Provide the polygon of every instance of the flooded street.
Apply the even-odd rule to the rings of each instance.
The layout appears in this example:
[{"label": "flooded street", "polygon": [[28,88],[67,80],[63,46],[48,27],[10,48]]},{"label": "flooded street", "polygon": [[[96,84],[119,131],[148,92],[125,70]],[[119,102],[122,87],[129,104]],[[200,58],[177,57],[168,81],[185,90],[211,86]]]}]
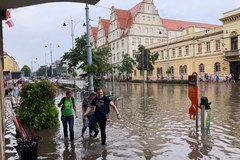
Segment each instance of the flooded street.
[{"label": "flooded street", "polygon": [[[134,83],[115,83],[114,94],[121,98],[117,103],[122,117],[122,121],[117,120],[114,112],[112,110],[107,127],[107,145],[103,147],[100,143],[100,135],[95,139],[88,139],[88,129],[84,140],[80,137],[82,125],[81,112],[81,99],[77,99],[78,112],[79,118],[75,120],[75,141],[72,143],[63,139],[62,125],[36,133],[43,138],[39,144],[38,159],[57,160],[97,160],[142,160],[162,160],[160,159],[168,160],[179,159],[183,160],[188,159],[221,159],[225,160],[230,159],[240,159],[240,87],[235,84],[215,83],[204,83],[200,84],[200,89],[199,96],[206,96],[211,103],[211,126],[210,131],[201,132],[199,119],[199,131],[195,132],[195,121],[190,119],[189,120],[188,109],[190,105],[190,101],[188,98],[188,85],[166,84],[148,84],[145,88],[145,92],[142,84]],[[7,159],[12,160],[19,159],[19,155],[17,149],[17,143],[15,137],[15,128],[8,115],[5,122],[6,126],[6,136],[5,134],[6,145],[5,149]],[[64,93],[61,93],[59,97],[55,100],[57,104],[59,102]],[[111,83],[108,83],[106,89],[111,90]]]}]

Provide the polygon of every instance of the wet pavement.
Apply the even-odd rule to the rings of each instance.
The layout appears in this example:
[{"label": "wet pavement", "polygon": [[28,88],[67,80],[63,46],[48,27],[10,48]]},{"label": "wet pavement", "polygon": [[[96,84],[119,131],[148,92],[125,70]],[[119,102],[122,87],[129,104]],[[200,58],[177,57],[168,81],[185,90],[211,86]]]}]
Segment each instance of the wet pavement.
[{"label": "wet pavement", "polygon": [[[80,138],[81,134],[82,121],[81,116],[75,120],[75,141],[71,142],[63,139],[62,125],[36,133],[43,138],[39,144],[38,159],[57,160],[101,160],[139,160],[144,159],[148,160],[199,159],[240,159],[240,87],[235,84],[215,83],[201,83],[199,96],[207,96],[212,105],[211,116],[212,116],[211,127],[209,131],[201,132],[200,127],[197,133],[195,129],[195,121],[189,119],[188,110],[190,103],[188,99],[188,85],[166,84],[148,84],[145,88],[145,92],[142,84],[115,83],[114,94],[121,98],[117,103],[119,109],[122,116],[122,121],[117,120],[113,111],[111,112],[107,127],[107,145],[103,147],[100,143],[100,134],[97,139],[88,139],[88,129],[84,139]],[[6,143],[6,155],[7,159],[19,159],[19,155],[15,135],[15,129],[7,113],[6,122],[6,133],[5,137]],[[77,99],[78,114],[81,115],[81,98]],[[56,102],[60,101],[63,93],[56,99]],[[111,83],[109,83],[106,88],[111,90]]]}]

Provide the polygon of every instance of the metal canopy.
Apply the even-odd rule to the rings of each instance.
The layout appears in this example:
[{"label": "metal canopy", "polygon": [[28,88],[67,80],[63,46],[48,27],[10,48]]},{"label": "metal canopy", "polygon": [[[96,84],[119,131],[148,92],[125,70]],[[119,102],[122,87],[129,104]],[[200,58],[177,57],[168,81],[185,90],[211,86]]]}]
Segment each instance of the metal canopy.
[{"label": "metal canopy", "polygon": [[0,4],[0,8],[2,9],[15,8],[28,6],[40,4],[44,3],[57,2],[77,2],[82,3],[95,4],[99,1],[101,0],[1,0]]}]

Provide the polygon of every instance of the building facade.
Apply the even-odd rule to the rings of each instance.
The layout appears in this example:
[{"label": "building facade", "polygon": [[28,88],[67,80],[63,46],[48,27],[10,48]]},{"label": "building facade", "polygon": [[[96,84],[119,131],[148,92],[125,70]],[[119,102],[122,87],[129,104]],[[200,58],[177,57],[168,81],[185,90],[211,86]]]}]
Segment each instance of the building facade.
[{"label": "building facade", "polygon": [[[160,79],[178,79],[182,78],[186,79],[191,74],[196,71],[203,80],[206,75],[215,78],[217,74],[223,81],[227,75],[232,74],[235,81],[239,81],[240,75],[240,62],[239,43],[240,21],[240,9],[235,9],[235,10],[224,13],[223,19],[219,19],[223,22],[223,25],[212,29],[201,31],[194,32],[194,31],[175,38],[171,38],[168,42],[163,42],[147,46],[150,52],[158,52],[160,55],[158,59],[155,64],[155,68],[150,74],[149,78],[153,80]],[[141,75],[140,71],[134,70],[134,79],[141,79]],[[196,30],[196,26],[191,26],[183,29],[183,33],[187,33],[186,29],[187,30]]]},{"label": "building facade", "polygon": [[5,51],[3,57],[4,66],[3,71],[8,71],[10,72],[15,71],[19,71],[19,67],[18,64],[14,58],[7,53]]},{"label": "building facade", "polygon": [[[154,70],[149,72],[149,79],[156,80],[161,78],[166,79],[178,79],[182,78],[186,79],[189,74],[196,71],[203,79],[205,75],[212,76],[216,76],[217,75],[224,79],[225,75],[233,73],[236,81],[240,71],[239,66],[238,33],[239,35],[239,9],[238,9],[225,13],[222,19],[223,25],[218,25],[169,19],[160,17],[157,9],[152,0],[143,0],[139,4],[128,10],[123,10],[112,7],[110,18],[110,20],[99,18],[99,23],[96,32],[96,27],[92,28],[92,41],[95,45],[93,47],[98,48],[107,45],[111,47],[112,56],[109,59],[109,63],[113,64],[117,66],[121,65],[123,54],[129,54],[134,60],[137,53],[138,55],[138,46],[143,45],[151,51],[149,52],[158,52],[160,55],[154,66]],[[141,71],[135,69],[132,75],[132,79],[142,79]],[[117,70],[114,74],[118,75]],[[125,77],[117,77],[121,79]]]}]

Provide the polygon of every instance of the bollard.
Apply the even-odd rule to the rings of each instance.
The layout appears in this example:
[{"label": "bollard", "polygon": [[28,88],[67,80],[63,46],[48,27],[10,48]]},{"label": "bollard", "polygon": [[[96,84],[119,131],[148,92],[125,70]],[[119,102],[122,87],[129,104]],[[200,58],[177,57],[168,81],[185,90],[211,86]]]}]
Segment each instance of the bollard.
[{"label": "bollard", "polygon": [[211,112],[210,104],[212,103],[208,103],[208,98],[203,96],[201,98],[201,104],[200,102],[201,110],[201,128],[202,130],[209,129],[210,129]]}]

